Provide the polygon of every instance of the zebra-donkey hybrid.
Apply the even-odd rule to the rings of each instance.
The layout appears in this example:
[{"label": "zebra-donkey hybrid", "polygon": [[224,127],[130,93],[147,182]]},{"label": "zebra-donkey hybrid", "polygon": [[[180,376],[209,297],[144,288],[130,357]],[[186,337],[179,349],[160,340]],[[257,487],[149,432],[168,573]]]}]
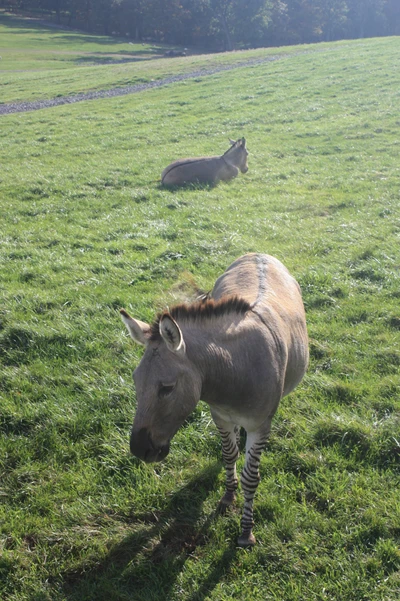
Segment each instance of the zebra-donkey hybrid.
[{"label": "zebra-donkey hybrid", "polygon": [[240,546],[254,545],[253,524],[253,500],[259,481],[259,466],[261,453],[266,444],[274,414],[282,397],[291,392],[302,379],[308,365],[308,340],[304,308],[299,285],[280,261],[271,256],[260,254],[247,254],[237,259],[217,280],[208,299],[190,304],[180,304],[160,314],[152,326],[134,319],[122,308],[121,316],[133,340],[145,346],[145,352],[133,375],[137,393],[137,409],[131,434],[130,447],[132,453],[147,462],[161,461],[168,453],[171,439],[201,399],[209,404],[211,413],[222,438],[222,451],[226,472],[226,489],[221,501],[222,508],[233,503],[238,485],[236,462],[239,453],[238,444],[239,426],[243,427],[247,433],[245,465],[241,475],[241,484],[245,499],[241,523],[241,535],[237,541]]}]

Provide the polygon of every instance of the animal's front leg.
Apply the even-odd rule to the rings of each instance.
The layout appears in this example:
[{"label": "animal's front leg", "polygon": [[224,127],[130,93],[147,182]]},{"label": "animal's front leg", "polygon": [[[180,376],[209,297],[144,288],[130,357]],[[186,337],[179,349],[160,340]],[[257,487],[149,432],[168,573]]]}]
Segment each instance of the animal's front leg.
[{"label": "animal's front leg", "polygon": [[254,524],[253,515],[253,506],[254,496],[260,480],[259,467],[262,452],[266,445],[270,430],[261,432],[247,434],[246,451],[246,460],[245,465],[241,474],[241,484],[245,499],[243,512],[241,522],[242,533],[238,540],[238,545],[243,547],[255,545],[256,540],[252,532]]},{"label": "animal's front leg", "polygon": [[226,490],[220,502],[220,507],[223,510],[234,502],[236,497],[236,491],[238,487],[238,481],[236,469],[236,462],[239,454],[238,439],[239,428],[232,424],[224,423],[223,425],[219,424],[216,424],[221,436],[222,444],[222,452],[226,473]]},{"label": "animal's front leg", "polygon": [[239,173],[239,169],[235,166],[233,165],[229,165],[226,171],[227,171],[226,178],[223,179],[229,180],[237,177]]}]

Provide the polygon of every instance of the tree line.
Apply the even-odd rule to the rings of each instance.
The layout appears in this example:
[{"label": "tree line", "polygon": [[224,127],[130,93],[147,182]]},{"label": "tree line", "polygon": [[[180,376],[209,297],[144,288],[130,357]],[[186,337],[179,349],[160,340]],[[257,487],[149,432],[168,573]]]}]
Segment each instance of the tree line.
[{"label": "tree line", "polygon": [[0,6],[12,10],[37,14],[61,24],[95,33],[122,36],[141,41],[194,47],[215,51],[266,46],[276,46],[351,38],[373,37],[400,34],[400,0],[0,0]]}]

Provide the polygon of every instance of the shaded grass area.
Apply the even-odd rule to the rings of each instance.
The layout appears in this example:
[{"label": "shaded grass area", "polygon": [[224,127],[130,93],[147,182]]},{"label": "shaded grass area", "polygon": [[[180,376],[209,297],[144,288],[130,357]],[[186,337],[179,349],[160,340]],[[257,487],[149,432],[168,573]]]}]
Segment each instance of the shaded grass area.
[{"label": "shaded grass area", "polygon": [[[171,59],[161,58],[169,46],[136,43],[121,39],[53,29],[21,19],[15,19],[0,11],[0,50],[1,54],[0,69],[3,73],[0,82],[0,97],[2,103],[27,102],[134,85],[160,80],[171,76],[243,62],[257,58],[274,56],[278,49],[254,50],[207,55],[193,55]],[[283,56],[299,51],[298,47],[280,49],[278,54]],[[301,51],[305,52],[306,46],[302,46]]]},{"label": "shaded grass area", "polygon": [[[311,54],[180,84],[135,96],[2,117],[1,165],[0,360],[0,591],[5,600],[192,600],[397,600],[400,586],[399,419],[399,236],[398,39],[383,39],[328,46]],[[122,305],[143,321],[151,321],[157,310],[190,297],[197,287],[207,290],[235,257],[250,251],[270,252],[284,262],[300,282],[307,311],[311,357],[310,369],[302,385],[281,404],[261,467],[262,478],[255,504],[257,546],[252,552],[236,548],[242,500],[225,517],[215,514],[224,481],[219,440],[206,406],[201,403],[174,440],[167,462],[153,466],[143,465],[128,455],[129,431],[136,403],[130,377],[142,351],[129,343],[117,312]],[[250,152],[248,173],[225,185],[168,190],[159,186],[159,176],[164,166],[178,157],[223,153],[228,137],[246,136]]]},{"label": "shaded grass area", "polygon": [[[155,54],[164,54],[164,45],[154,46],[111,36],[105,36],[90,34],[78,31],[53,27],[39,20],[19,17],[10,14],[0,9],[0,24],[2,51],[10,52],[10,56],[2,56],[3,60],[15,61],[20,55],[23,67],[27,69],[30,65],[30,60],[36,61],[35,68],[45,70],[51,66],[45,61],[46,51],[50,55],[48,59],[54,61],[50,68],[63,67],[63,58],[56,55],[65,53],[65,61],[75,61],[73,54],[123,54],[149,58]],[[8,68],[8,63],[1,62],[1,68]],[[29,57],[30,53],[42,53],[38,56]]]}]

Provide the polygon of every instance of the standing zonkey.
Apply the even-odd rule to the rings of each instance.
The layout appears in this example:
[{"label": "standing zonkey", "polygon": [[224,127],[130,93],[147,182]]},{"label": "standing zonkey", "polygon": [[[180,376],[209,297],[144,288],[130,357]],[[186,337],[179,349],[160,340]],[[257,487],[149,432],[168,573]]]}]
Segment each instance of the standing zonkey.
[{"label": "standing zonkey", "polygon": [[245,500],[241,524],[242,532],[238,542],[242,547],[256,543],[253,533],[253,500],[259,481],[260,456],[269,435],[272,420],[281,398],[291,392],[302,379],[308,365],[308,341],[304,308],[298,284],[281,262],[269,255],[249,254],[236,260],[217,280],[209,298],[203,301],[176,306],[160,315],[152,326],[131,318],[125,310],[121,310],[121,316],[132,338],[147,348],[134,374],[137,396],[137,409],[131,434],[130,447],[133,454],[147,462],[161,461],[168,453],[171,439],[201,399],[209,404],[213,418],[222,437],[222,450],[226,471],[226,491],[220,503],[224,506],[233,503],[238,485],[236,462],[239,452],[237,441],[238,427],[242,426],[247,431],[246,460],[240,479]]}]

